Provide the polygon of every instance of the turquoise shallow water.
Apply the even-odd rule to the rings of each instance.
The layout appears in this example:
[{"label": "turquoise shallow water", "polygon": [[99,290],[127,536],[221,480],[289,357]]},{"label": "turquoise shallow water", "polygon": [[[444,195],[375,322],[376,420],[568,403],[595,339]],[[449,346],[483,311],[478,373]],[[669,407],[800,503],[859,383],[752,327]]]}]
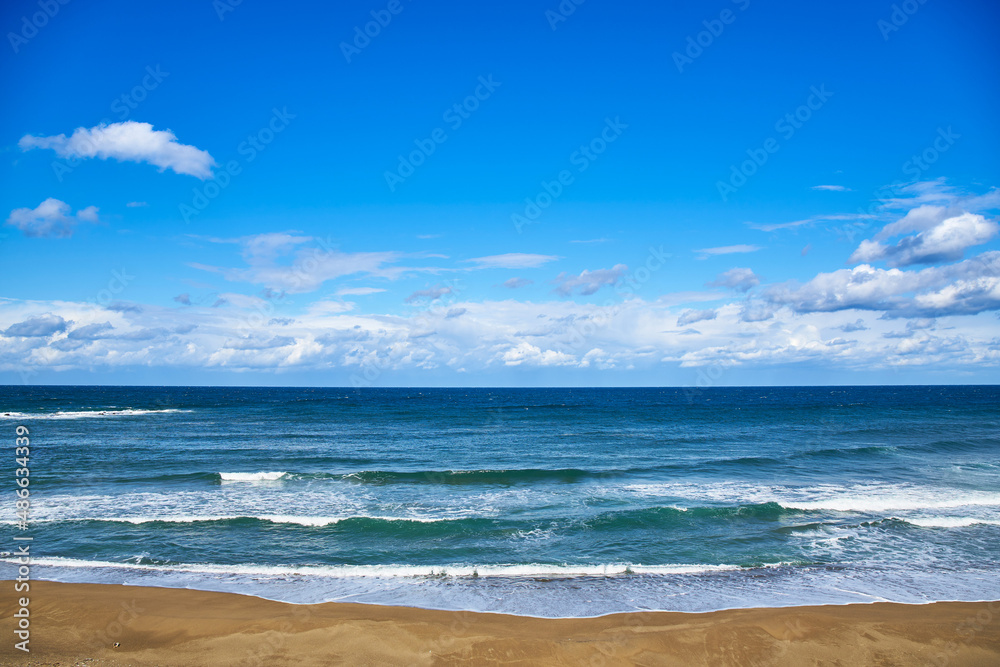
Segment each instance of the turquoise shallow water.
[{"label": "turquoise shallow water", "polygon": [[[127,583],[238,591],[300,603],[334,599],[554,616],[591,615],[636,609],[696,610],[785,604],[1000,598],[1000,387],[858,387],[663,389],[391,389],[2,387],[0,424],[13,440],[17,424],[31,429],[33,576],[59,580]],[[0,577],[14,577],[9,555],[2,555]],[[5,543],[15,534],[12,499]]]}]

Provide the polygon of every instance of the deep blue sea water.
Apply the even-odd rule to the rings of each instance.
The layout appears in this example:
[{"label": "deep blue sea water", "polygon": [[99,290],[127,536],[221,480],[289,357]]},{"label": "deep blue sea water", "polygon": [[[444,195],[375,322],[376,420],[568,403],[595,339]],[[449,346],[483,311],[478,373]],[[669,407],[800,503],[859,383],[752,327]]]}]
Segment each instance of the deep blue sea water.
[{"label": "deep blue sea water", "polygon": [[[63,581],[107,582],[234,591],[294,602],[337,600],[554,616],[587,616],[640,609],[699,611],[723,608],[823,603],[1000,599],[1000,386],[653,389],[388,389],[116,387],[7,387],[0,387],[0,434],[6,430],[10,489],[0,556],[0,578],[14,578],[12,535],[33,535],[34,577]],[[29,531],[21,532],[14,525],[14,431],[18,424],[30,428],[32,503]]]}]

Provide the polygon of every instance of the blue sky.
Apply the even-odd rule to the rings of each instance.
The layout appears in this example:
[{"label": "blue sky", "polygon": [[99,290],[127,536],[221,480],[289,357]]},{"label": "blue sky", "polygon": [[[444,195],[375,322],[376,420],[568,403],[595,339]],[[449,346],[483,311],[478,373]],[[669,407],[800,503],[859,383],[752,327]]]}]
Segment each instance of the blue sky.
[{"label": "blue sky", "polygon": [[256,2],[85,3],[5,2],[1,112],[0,372],[4,382],[379,385],[671,385],[997,382],[1000,294],[998,89],[997,7],[975,2],[767,4],[749,0],[667,4],[642,2],[310,2],[291,8]]}]

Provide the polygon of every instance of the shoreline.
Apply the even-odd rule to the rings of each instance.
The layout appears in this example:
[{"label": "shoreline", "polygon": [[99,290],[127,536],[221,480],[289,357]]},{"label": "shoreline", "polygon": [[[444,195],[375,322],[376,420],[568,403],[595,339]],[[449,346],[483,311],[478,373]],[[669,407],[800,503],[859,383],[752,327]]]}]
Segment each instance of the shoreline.
[{"label": "shoreline", "polygon": [[[297,605],[246,595],[173,588],[32,581],[29,593],[15,593],[13,581],[3,581],[7,593],[0,625],[0,663],[46,665],[87,660],[87,665],[303,665],[342,664],[695,665],[784,665],[828,663],[887,665],[1000,665],[1000,602],[867,603],[839,605],[745,608],[706,612],[632,612],[582,618],[546,618],[336,602]],[[30,597],[30,654],[15,649],[14,614],[18,596]]]}]

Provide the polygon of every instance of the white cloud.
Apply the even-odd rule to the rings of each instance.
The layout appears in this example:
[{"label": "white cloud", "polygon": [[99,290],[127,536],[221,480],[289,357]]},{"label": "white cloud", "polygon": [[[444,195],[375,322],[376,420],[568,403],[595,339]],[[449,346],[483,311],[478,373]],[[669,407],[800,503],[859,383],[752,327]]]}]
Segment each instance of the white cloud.
[{"label": "white cloud", "polygon": [[928,316],[937,316],[963,314],[975,314],[980,312],[1000,309],[1000,276],[994,275],[961,279],[935,290],[915,296],[912,305],[898,310],[901,316],[923,315]]},{"label": "white cloud", "polygon": [[[0,300],[0,326],[20,335],[0,337],[0,371],[23,368],[102,369],[125,367],[186,368],[215,367],[232,371],[255,370],[278,373],[288,369],[340,372],[338,382],[377,369],[378,383],[393,384],[393,373],[450,368],[483,373],[506,368],[677,369],[714,365],[721,369],[804,362],[840,369],[869,370],[904,365],[949,364],[952,369],[979,369],[1000,364],[1000,343],[993,314],[941,319],[933,326],[912,316],[903,338],[884,338],[885,334],[904,329],[897,322],[875,318],[870,326],[849,331],[845,323],[858,320],[858,313],[796,312],[777,303],[737,301],[715,308],[715,318],[699,320],[699,335],[680,335],[675,329],[678,316],[667,306],[635,297],[609,307],[563,299],[539,303],[514,301],[463,302],[419,309],[408,315],[363,314],[344,302],[328,300],[299,305],[294,317],[261,318],[259,307],[269,304],[255,296],[224,295],[232,302],[227,309],[174,308],[146,305],[140,310],[111,310],[85,303]],[[694,373],[671,376],[681,383],[696,381]],[[768,320],[747,321],[770,312]],[[823,332],[836,332],[827,340]]]},{"label": "white cloud", "polygon": [[703,260],[713,256],[756,252],[763,248],[755,245],[739,244],[740,245],[733,245],[695,250],[694,252],[699,253],[698,259]]},{"label": "white cloud", "polygon": [[[238,268],[200,267],[231,279],[255,283],[254,294],[211,294],[211,298],[186,296],[186,300],[205,307],[216,297],[227,302],[226,308],[178,308],[117,302],[103,309],[93,304],[0,300],[0,370],[33,367],[86,369],[129,366],[280,371],[286,369],[355,372],[377,369],[380,383],[393,384],[389,372],[448,369],[480,374],[509,368],[652,369],[717,365],[719,369],[800,363],[852,370],[939,365],[976,371],[1000,364],[1000,344],[994,311],[1000,310],[1000,252],[992,251],[952,264],[917,269],[875,267],[868,263],[754,291],[762,280],[750,268],[736,268],[719,275],[710,285],[729,288],[689,292],[635,294],[610,306],[559,299],[538,303],[511,299],[482,302],[457,302],[458,288],[428,281],[406,299],[413,307],[389,306],[396,314],[362,313],[354,303],[331,297],[310,302],[281,295],[307,292],[344,275],[355,285],[369,277],[393,280],[407,275],[503,267],[538,268],[558,257],[515,253],[470,259],[465,269],[399,266],[401,258],[431,256],[396,253],[347,253],[298,231],[207,241],[237,248],[246,264]],[[949,202],[931,201],[892,222],[870,242],[892,249],[900,245],[894,237],[908,235],[911,253],[955,249],[982,231],[975,212],[957,212]],[[626,278],[626,265],[558,276],[554,282],[557,295],[593,294]],[[342,286],[335,297],[372,295],[383,288]],[[499,284],[512,288],[531,282],[517,276]],[[879,250],[896,262],[905,257],[902,250]],[[969,214],[963,223],[945,222]]]},{"label": "white cloud", "polygon": [[859,213],[857,214],[847,214],[825,215],[815,216],[790,222],[765,224],[747,223],[751,228],[767,232],[771,232],[780,230],[833,222],[855,222],[876,218],[874,214]]},{"label": "white cloud", "polygon": [[339,296],[362,296],[385,292],[387,290],[383,288],[365,287],[355,287],[353,288],[341,288],[335,293]]},{"label": "white cloud", "polygon": [[515,289],[532,284],[533,284],[533,280],[526,279],[519,277],[515,277],[504,281],[503,285],[508,288]]},{"label": "white cloud", "polygon": [[884,270],[865,264],[828,273],[821,273],[801,286],[794,281],[771,287],[765,295],[771,302],[789,306],[797,312],[827,312],[849,309],[880,310],[892,317],[932,317],[961,314],[971,314],[1000,308],[1000,251],[991,251],[956,264],[928,268],[918,271],[906,271],[896,268]]},{"label": "white cloud", "polygon": [[811,188],[815,190],[830,191],[834,191],[839,192],[850,191],[850,188],[840,185],[816,185]]},{"label": "white cloud", "polygon": [[769,232],[806,226],[840,223],[849,231],[849,237],[868,224],[864,221],[892,218],[901,210],[911,210],[904,219],[889,225],[876,236],[876,240],[883,240],[893,235],[922,230],[932,225],[918,222],[917,218],[937,212],[943,214],[938,221],[967,212],[976,213],[1000,207],[1000,189],[994,188],[981,195],[971,195],[947,184],[943,178],[930,181],[922,181],[900,186],[896,185],[882,189],[883,194],[875,201],[868,212],[844,214],[819,215],[790,222],[761,224],[747,223],[752,228]]},{"label": "white cloud", "polygon": [[65,320],[62,316],[46,313],[11,325],[3,332],[3,336],[14,337],[45,337],[65,331],[72,322]]},{"label": "white cloud", "polygon": [[944,211],[939,207],[923,207],[917,215],[908,215],[898,222],[886,227],[891,236],[903,230],[923,229],[914,235],[903,237],[894,246],[873,240],[864,240],[848,260],[852,263],[884,260],[891,266],[903,267],[916,264],[929,264],[962,259],[967,248],[985,243],[994,237],[1000,229],[997,224],[977,214],[967,213],[941,219]]},{"label": "white cloud", "polygon": [[518,366],[524,364],[539,366],[552,366],[569,365],[575,363],[575,358],[567,353],[551,350],[542,350],[536,346],[523,341],[511,347],[498,356],[506,366]]},{"label": "white cloud", "polygon": [[224,347],[236,350],[264,350],[289,346],[297,343],[294,337],[276,335],[272,336],[267,334],[255,333],[242,338],[236,339],[230,339],[225,342]]},{"label": "white cloud", "polygon": [[143,311],[142,306],[133,303],[121,301],[115,301],[106,306],[107,309],[116,312],[125,313],[130,312],[139,313]]},{"label": "white cloud", "polygon": [[74,329],[69,332],[67,338],[77,340],[85,340],[89,341],[109,337],[114,329],[110,322],[105,322],[101,323],[94,323],[82,326]]},{"label": "white cloud", "polygon": [[163,170],[168,168],[179,174],[187,174],[204,180],[212,177],[212,168],[216,163],[210,154],[193,146],[179,143],[171,130],[154,130],[151,124],[132,121],[108,124],[102,124],[89,129],[81,127],[76,129],[69,138],[64,134],[40,137],[25,135],[18,143],[23,152],[37,148],[52,149],[62,158],[113,158],[119,161],[147,162]]},{"label": "white cloud", "polygon": [[445,295],[452,293],[452,288],[447,286],[437,286],[430,288],[416,291],[409,295],[405,300],[406,304],[426,299],[432,301],[436,300]]},{"label": "white cloud", "polygon": [[348,312],[354,309],[354,303],[336,300],[320,300],[310,305],[307,312],[311,315],[322,316],[320,315],[335,314]]},{"label": "white cloud", "polygon": [[686,326],[700,321],[715,320],[717,316],[717,311],[713,309],[698,310],[688,309],[681,312],[677,319],[677,326]]},{"label": "white cloud", "polygon": [[910,210],[900,219],[887,225],[873,237],[877,240],[885,240],[892,237],[908,233],[925,231],[943,222],[948,216],[948,208],[943,206],[928,205],[924,204]]},{"label": "white cloud", "polygon": [[773,305],[767,302],[753,299],[748,299],[744,304],[740,312],[740,321],[752,323],[766,321],[771,319],[775,316],[776,309]]},{"label": "white cloud", "polygon": [[836,328],[846,333],[865,331],[869,329],[865,324],[863,320],[859,318],[854,322],[841,325]]},{"label": "white cloud", "polygon": [[604,286],[613,286],[621,280],[628,267],[623,264],[619,264],[610,269],[584,270],[577,276],[561,272],[554,281],[557,286],[554,291],[563,296],[569,296],[575,291],[582,295],[592,295]]},{"label": "white cloud", "polygon": [[879,201],[884,209],[910,208],[916,205],[945,203],[951,205],[957,200],[961,198],[961,193],[953,186],[948,185],[943,177],[930,181],[919,181],[901,187],[895,188],[894,197],[885,197]]},{"label": "white cloud", "polygon": [[875,238],[881,240],[900,234],[925,230],[947,218],[967,213],[979,213],[1000,208],[1000,189],[993,188],[982,194],[970,194],[947,184],[943,178],[930,181],[917,182],[900,187],[890,188],[888,193],[878,200],[879,217],[886,218],[898,216],[898,211],[909,211],[903,218],[885,227]]},{"label": "white cloud", "polygon": [[76,217],[80,220],[92,223],[96,223],[99,221],[98,216],[98,208],[95,206],[89,206],[77,211]]},{"label": "white cloud", "polygon": [[248,266],[241,268],[220,267],[196,263],[188,264],[194,268],[219,274],[229,281],[257,284],[292,293],[304,293],[316,290],[327,281],[350,275],[361,274],[390,279],[396,279],[409,272],[424,272],[437,273],[440,269],[393,266],[404,255],[394,251],[371,252],[343,252],[316,238],[289,232],[280,232],[230,239],[213,238],[208,240],[215,243],[240,245],[242,255]]},{"label": "white cloud", "polygon": [[668,306],[672,306],[711,301],[715,301],[727,298],[728,294],[720,292],[707,292],[683,291],[681,292],[674,292],[662,295],[656,299],[656,303]]},{"label": "white cloud", "polygon": [[487,256],[465,260],[462,262],[474,263],[476,269],[515,269],[536,268],[553,261],[560,259],[558,256],[523,253],[508,253],[497,255]]},{"label": "white cloud", "polygon": [[144,207],[148,206],[148,203],[144,201],[134,201],[126,203],[126,207],[133,208],[140,207]]},{"label": "white cloud", "polygon": [[79,210],[74,216],[69,205],[59,199],[49,198],[38,205],[35,209],[21,208],[13,210],[5,223],[19,229],[27,236],[32,237],[70,237],[79,221],[93,223],[98,222],[98,209],[94,206],[89,206]]},{"label": "white cloud", "polygon": [[761,282],[759,277],[749,268],[736,267],[718,275],[714,281],[707,283],[708,286],[725,287],[744,293],[756,286]]}]

